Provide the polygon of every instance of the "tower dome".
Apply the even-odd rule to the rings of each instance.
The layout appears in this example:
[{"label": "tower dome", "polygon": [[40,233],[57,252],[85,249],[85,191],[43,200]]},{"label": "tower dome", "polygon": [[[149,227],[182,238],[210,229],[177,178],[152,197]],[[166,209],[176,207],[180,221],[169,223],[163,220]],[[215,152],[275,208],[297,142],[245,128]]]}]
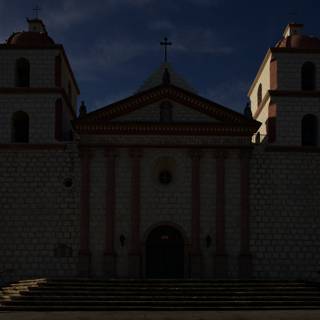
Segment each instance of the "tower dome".
[{"label": "tower dome", "polygon": [[20,32],[13,33],[6,42],[9,45],[21,46],[26,47],[30,46],[31,47],[45,47],[56,44],[51,37],[49,37],[44,24],[41,19],[27,19],[29,26],[29,30]]},{"label": "tower dome", "polygon": [[303,29],[303,24],[290,23],[286,27],[283,34],[283,38],[279,41],[278,42],[275,47],[280,48],[304,49],[320,49],[320,39],[316,37],[312,36],[304,35],[301,33],[302,27]]}]

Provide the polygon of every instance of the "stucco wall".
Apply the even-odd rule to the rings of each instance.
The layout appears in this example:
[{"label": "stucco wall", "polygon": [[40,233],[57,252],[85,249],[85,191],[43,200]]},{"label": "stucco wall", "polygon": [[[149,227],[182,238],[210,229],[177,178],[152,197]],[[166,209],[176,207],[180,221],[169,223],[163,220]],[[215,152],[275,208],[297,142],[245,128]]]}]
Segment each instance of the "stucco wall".
[{"label": "stucco wall", "polygon": [[308,61],[312,62],[315,64],[317,72],[316,79],[316,90],[319,90],[320,86],[320,79],[319,72],[320,62],[320,58],[319,54],[297,53],[276,53],[275,56],[277,60],[278,64],[278,90],[301,90],[301,68],[304,63]]},{"label": "stucco wall", "polygon": [[[276,127],[276,140],[275,144],[286,145],[294,145],[298,146],[301,145],[301,122],[304,115],[308,114],[312,114],[316,116],[319,122],[320,116],[320,99],[316,97],[275,97],[273,100],[277,106]],[[318,141],[320,141],[320,132],[318,129]]]},{"label": "stucco wall", "polygon": [[55,64],[55,57],[58,53],[58,50],[47,50],[43,49],[39,50],[30,49],[26,50],[18,50],[2,49],[0,52],[0,87],[15,87],[15,70],[16,60],[20,58],[24,58],[28,60],[30,64],[30,87],[45,88],[51,87],[55,87],[55,80],[54,76]]}]

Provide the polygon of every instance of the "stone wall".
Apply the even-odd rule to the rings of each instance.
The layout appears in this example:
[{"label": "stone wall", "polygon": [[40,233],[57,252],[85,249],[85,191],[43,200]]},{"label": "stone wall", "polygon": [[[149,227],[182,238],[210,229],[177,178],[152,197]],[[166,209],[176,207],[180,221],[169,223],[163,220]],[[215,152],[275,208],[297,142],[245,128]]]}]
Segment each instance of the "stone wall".
[{"label": "stone wall", "polygon": [[[6,274],[3,280],[14,280],[20,278],[40,277],[75,276],[79,247],[79,193],[80,175],[77,148],[72,144],[68,144],[65,150],[16,150],[6,151],[2,149],[0,153],[0,175],[1,179],[0,194],[1,221],[0,226],[1,243],[0,250],[0,270],[13,269],[11,273]],[[68,189],[64,184],[65,178],[71,178],[73,183]]]},{"label": "stone wall", "polygon": [[[79,246],[79,224],[80,166],[77,147],[73,144],[68,144],[65,150],[2,150],[0,154],[1,198],[0,196],[1,217],[0,232],[1,236],[0,261],[1,270],[13,269],[14,278],[76,276]],[[320,260],[319,247],[320,243],[318,210],[320,203],[318,191],[320,157],[319,153],[267,151],[261,144],[253,151],[250,164],[250,227],[251,239],[250,246],[253,256],[253,276],[257,278],[316,279]],[[161,223],[174,223],[183,230],[189,243],[191,236],[191,159],[187,149],[145,148],[141,160],[141,221],[140,236],[142,247],[149,230]],[[203,277],[209,278],[214,276],[215,251],[216,183],[215,150],[203,149],[200,161],[201,220],[200,247],[203,258]],[[116,196],[115,251],[117,255],[117,276],[128,277],[128,250],[131,228],[131,160],[128,148],[117,148],[116,153]],[[105,224],[106,160],[103,148],[95,148],[91,159],[90,210],[90,246],[92,257],[92,276],[104,276],[103,257],[105,246]],[[227,152],[225,177],[226,195],[225,209],[226,253],[228,257],[228,276],[234,278],[238,276],[238,258],[240,251],[240,166],[239,151],[234,149]],[[156,174],[159,163],[170,158],[175,165],[172,187],[160,185]],[[73,178],[73,186],[67,189],[63,183],[66,178]],[[207,249],[205,239],[208,234],[212,239],[212,245]],[[120,244],[120,234],[126,237],[124,248]]]},{"label": "stone wall", "polygon": [[319,229],[320,225],[319,207],[320,205],[319,190],[320,174],[318,169],[320,164],[320,153],[290,152],[265,152],[262,146],[254,151],[251,161],[251,170],[250,174],[251,192],[250,202],[251,210],[251,246],[254,258],[254,276],[258,278],[284,278],[317,279],[316,271],[320,269],[320,255],[319,251],[320,239]]}]

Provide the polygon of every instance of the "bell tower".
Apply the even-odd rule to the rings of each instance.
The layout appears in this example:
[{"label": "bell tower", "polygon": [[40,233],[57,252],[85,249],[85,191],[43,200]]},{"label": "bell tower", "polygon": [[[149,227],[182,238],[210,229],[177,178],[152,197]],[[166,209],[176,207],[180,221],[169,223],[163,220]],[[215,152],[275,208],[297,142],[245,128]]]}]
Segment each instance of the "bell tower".
[{"label": "bell tower", "polygon": [[318,122],[320,118],[320,108],[319,104],[320,90],[320,77],[319,73],[320,65],[320,39],[316,37],[303,35],[303,25],[296,23],[290,23],[285,28],[281,39],[277,42],[275,46],[269,49],[261,65],[248,93],[251,103],[252,114],[254,119],[263,123],[257,134],[262,143],[285,146],[318,146],[320,137],[318,127]]},{"label": "bell tower", "polygon": [[62,44],[58,44],[49,36],[45,25],[40,18],[27,19],[28,31],[14,32],[4,43],[0,44],[0,98],[0,117],[2,122],[0,128],[0,144],[17,144],[21,143],[38,144],[52,144],[72,140],[72,129],[71,122],[76,116],[77,97],[80,92],[71,67]]}]

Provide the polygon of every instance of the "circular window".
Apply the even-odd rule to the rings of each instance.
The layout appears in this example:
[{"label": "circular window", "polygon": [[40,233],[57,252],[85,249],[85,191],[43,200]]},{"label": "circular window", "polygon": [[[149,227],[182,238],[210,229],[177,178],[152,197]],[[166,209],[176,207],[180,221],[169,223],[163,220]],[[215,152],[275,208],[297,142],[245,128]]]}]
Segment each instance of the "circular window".
[{"label": "circular window", "polygon": [[63,183],[66,188],[71,188],[73,184],[73,182],[71,178],[65,178]]},{"label": "circular window", "polygon": [[172,180],[172,175],[168,170],[164,170],[159,173],[159,179],[160,183],[165,185],[169,184]]}]

